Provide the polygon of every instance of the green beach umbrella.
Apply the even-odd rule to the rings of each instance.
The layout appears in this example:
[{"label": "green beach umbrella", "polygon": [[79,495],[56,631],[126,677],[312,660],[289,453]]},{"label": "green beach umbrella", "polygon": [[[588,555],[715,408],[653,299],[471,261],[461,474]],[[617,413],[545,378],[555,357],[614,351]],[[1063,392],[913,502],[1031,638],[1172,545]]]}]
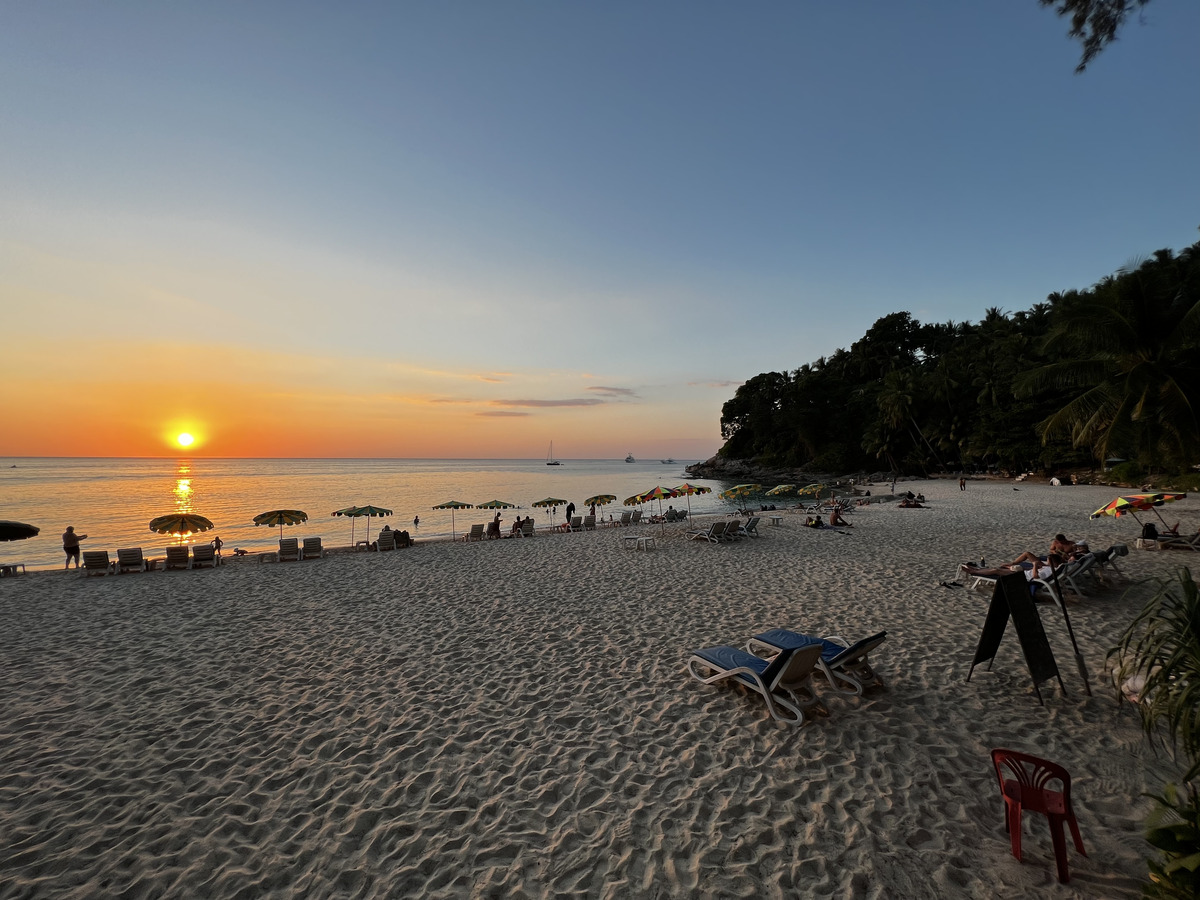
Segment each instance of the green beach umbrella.
[{"label": "green beach umbrella", "polygon": [[[531,504],[534,507],[541,507],[545,508],[556,507],[560,505],[566,506],[568,501],[561,499],[549,497],[542,500],[536,501]],[[548,517],[553,525],[552,515]]]},{"label": "green beach umbrella", "polygon": [[188,513],[176,513],[158,517],[150,521],[149,530],[161,534],[170,534],[178,536],[181,544],[185,535],[210,530],[215,526],[210,520],[200,515]]},{"label": "green beach umbrella", "polygon": [[606,505],[616,500],[616,496],[609,494],[600,494],[586,499],[583,505],[589,507],[593,505],[602,506]]},{"label": "green beach umbrella", "polygon": [[797,486],[793,484],[782,484],[766,491],[765,494],[773,496],[778,496],[796,491]]},{"label": "green beach umbrella", "polygon": [[452,540],[456,539],[455,522],[454,511],[458,509],[469,509],[474,508],[472,504],[460,502],[461,501],[452,500],[432,507],[435,510],[450,509],[452,516]]},{"label": "green beach umbrella", "polygon": [[357,507],[349,507],[336,511],[331,515],[351,517],[352,521],[352,542],[353,544],[354,524],[354,520],[360,517],[366,517],[369,519],[373,517],[382,517],[392,515],[393,510],[371,505]]},{"label": "green beach umbrella", "polygon": [[359,507],[352,506],[331,512],[331,517],[339,517],[343,516],[351,518],[352,526],[352,549],[354,545],[354,540],[355,520],[357,517],[351,514],[356,512]]},{"label": "green beach umbrella", "polygon": [[492,500],[485,503],[476,504],[476,508],[487,509],[495,509],[516,508],[515,504],[510,503],[498,500]]},{"label": "green beach umbrella", "polygon": [[742,498],[762,491],[762,486],[758,484],[740,484],[721,492],[718,496],[723,499],[730,500],[737,500]]},{"label": "green beach umbrella", "polygon": [[278,526],[280,530],[280,537],[282,541],[283,525],[290,526],[303,523],[309,519],[307,513],[299,510],[273,510],[254,517],[253,521],[256,526],[264,525],[272,527]]}]

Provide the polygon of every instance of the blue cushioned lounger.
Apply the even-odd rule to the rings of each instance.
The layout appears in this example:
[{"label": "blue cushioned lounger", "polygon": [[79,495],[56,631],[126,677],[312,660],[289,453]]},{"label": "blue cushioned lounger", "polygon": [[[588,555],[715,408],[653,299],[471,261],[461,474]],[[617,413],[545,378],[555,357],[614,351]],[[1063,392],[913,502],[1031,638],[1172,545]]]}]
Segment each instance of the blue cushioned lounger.
[{"label": "blue cushioned lounger", "polygon": [[766,702],[770,716],[780,722],[796,725],[804,723],[805,711],[817,705],[818,699],[811,687],[811,678],[819,656],[819,647],[782,650],[770,661],[731,646],[716,646],[693,651],[687,667],[690,675],[708,685],[730,678],[761,695]]},{"label": "blue cushioned lounger", "polygon": [[882,644],[886,637],[886,630],[851,644],[836,636],[822,638],[782,629],[774,629],[755,636],[746,644],[750,652],[771,655],[783,651],[810,646],[820,646],[821,652],[815,667],[826,677],[832,689],[840,693],[862,695],[866,687],[875,684],[883,684],[882,679],[870,668],[868,654]]}]

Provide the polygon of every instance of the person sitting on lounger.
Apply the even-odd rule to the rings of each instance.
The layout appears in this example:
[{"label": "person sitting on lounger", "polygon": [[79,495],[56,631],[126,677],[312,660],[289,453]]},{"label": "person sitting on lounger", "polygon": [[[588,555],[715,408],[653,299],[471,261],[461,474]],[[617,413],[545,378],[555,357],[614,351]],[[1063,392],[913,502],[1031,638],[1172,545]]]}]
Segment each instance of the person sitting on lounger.
[{"label": "person sitting on lounger", "polygon": [[999,578],[1017,572],[1024,574],[1028,581],[1036,579],[1046,580],[1051,577],[1056,569],[1060,567],[1064,561],[1062,557],[1057,554],[1050,554],[1045,562],[1034,556],[1031,564],[1026,567],[1024,558],[1032,555],[1025,553],[1014,562],[997,568],[987,568],[976,566],[972,564],[965,564],[960,568],[965,573],[972,576]]},{"label": "person sitting on lounger", "polygon": [[906,498],[898,504],[899,508],[916,508],[920,509],[927,508],[921,503],[914,499],[908,499]]}]

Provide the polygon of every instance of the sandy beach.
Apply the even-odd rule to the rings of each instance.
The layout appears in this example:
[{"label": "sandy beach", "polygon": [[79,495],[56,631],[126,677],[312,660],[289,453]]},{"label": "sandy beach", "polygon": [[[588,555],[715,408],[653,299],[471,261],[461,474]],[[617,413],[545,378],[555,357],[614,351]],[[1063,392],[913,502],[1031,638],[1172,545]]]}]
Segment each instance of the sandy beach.
[{"label": "sandy beach", "polygon": [[[668,525],[654,553],[626,550],[620,529],[473,544],[428,543],[390,554],[341,554],[302,563],[263,565],[245,559],[213,570],[88,578],[51,571],[0,580],[0,897],[176,897],[1136,897],[1145,878],[1144,799],[1176,771],[1146,744],[1132,704],[1116,702],[1103,657],[1159,578],[1192,561],[1186,552],[1136,552],[1137,523],[1086,517],[1119,490],[981,481],[904,484],[927,495],[929,510],[884,503],[855,511],[846,532],[804,530],[802,514],[785,509],[779,528],[762,522],[759,539],[718,546],[686,540],[680,527]],[[1129,577],[1069,607],[1095,695],[1087,698],[1057,609],[1039,606],[1068,694],[1046,682],[1039,706],[1011,629],[991,670],[967,675],[990,595],[938,586],[966,559],[1001,562],[1025,550],[1044,550],[1057,531],[1101,549],[1121,540],[1131,548],[1120,564]],[[887,686],[858,699],[822,692],[829,715],[797,729],[775,724],[754,695],[692,681],[684,669],[691,648],[744,641],[774,626],[855,639],[886,628],[889,639],[872,658]],[[1011,856],[988,750],[999,745],[1037,753],[1070,769],[1087,858],[1070,850],[1071,884],[1058,885],[1046,820],[1027,815],[1023,864]],[[1167,513],[1195,525],[1186,501]]]}]

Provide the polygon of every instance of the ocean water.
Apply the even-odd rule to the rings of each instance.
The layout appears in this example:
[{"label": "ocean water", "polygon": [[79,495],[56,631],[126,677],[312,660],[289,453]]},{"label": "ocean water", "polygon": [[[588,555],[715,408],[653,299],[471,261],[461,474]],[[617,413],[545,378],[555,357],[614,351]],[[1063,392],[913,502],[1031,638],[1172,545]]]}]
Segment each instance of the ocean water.
[{"label": "ocean water", "polygon": [[[506,528],[516,515],[533,515],[540,526],[551,523],[551,510],[530,507],[533,502],[550,496],[574,502],[582,514],[584,498],[605,493],[617,495],[617,501],[597,511],[619,516],[625,498],[659,485],[671,487],[685,481],[714,488],[714,493],[690,497],[691,510],[698,513],[729,510],[733,506],[715,495],[729,484],[688,478],[683,468],[693,460],[664,465],[658,459],[627,463],[620,460],[563,460],[559,467],[548,466],[541,460],[220,459],[7,458],[0,460],[0,520],[15,520],[39,526],[41,533],[33,539],[0,544],[0,562],[19,561],[31,568],[62,567],[61,535],[69,524],[88,537],[82,548],[96,550],[138,547],[158,556],[176,538],[150,532],[147,525],[152,518],[175,512],[195,512],[213,521],[215,530],[190,537],[188,543],[206,543],[219,534],[227,552],[238,546],[255,552],[275,548],[281,530],[253,525],[255,515],[274,509],[299,509],[309,513],[307,523],[283,529],[286,537],[321,536],[327,546],[341,546],[374,534],[386,523],[421,539],[444,539],[492,518],[494,510],[434,511],[432,506],[451,500],[477,504],[495,499],[517,504],[520,510],[500,510]],[[394,514],[386,519],[331,517],[332,510],[368,504],[391,509]],[[688,506],[686,497],[671,502],[681,508]]]}]

